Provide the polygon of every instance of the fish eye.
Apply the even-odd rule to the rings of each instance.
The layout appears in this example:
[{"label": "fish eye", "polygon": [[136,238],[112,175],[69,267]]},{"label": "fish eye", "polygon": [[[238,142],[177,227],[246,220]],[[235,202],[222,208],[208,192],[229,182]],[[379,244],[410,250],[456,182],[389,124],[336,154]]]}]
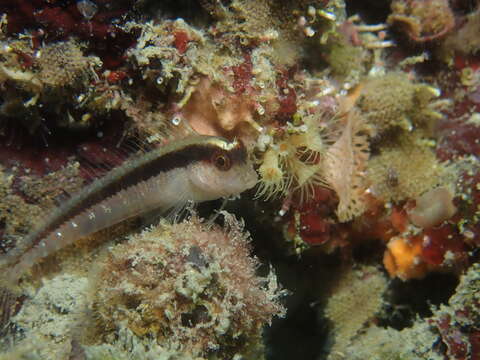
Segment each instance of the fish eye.
[{"label": "fish eye", "polygon": [[228,155],[224,153],[216,153],[213,158],[213,163],[219,170],[226,171],[230,169],[232,164],[230,159]]}]

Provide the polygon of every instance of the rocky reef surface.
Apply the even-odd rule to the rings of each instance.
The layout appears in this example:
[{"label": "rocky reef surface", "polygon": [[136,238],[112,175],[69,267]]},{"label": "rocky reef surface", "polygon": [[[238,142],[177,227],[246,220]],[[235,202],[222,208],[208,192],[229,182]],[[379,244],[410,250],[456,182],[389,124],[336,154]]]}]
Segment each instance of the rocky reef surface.
[{"label": "rocky reef surface", "polygon": [[0,0],[0,261],[21,248],[23,239],[69,196],[137,155],[194,133],[243,141],[260,179],[256,187],[229,201],[215,219],[209,220],[221,204],[208,203],[175,218],[158,220],[156,215],[125,221],[50,255],[22,278],[17,288],[0,290],[0,359],[425,359],[480,360],[480,4],[473,0],[174,0]]}]

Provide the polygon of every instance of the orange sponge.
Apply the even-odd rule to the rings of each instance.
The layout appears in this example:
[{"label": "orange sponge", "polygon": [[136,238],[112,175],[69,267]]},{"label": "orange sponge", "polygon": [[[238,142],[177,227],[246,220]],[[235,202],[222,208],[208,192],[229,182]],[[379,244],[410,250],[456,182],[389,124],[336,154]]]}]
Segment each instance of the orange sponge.
[{"label": "orange sponge", "polygon": [[428,271],[428,265],[422,259],[422,239],[419,237],[408,238],[400,237],[393,237],[388,243],[383,260],[384,265],[391,277],[398,277],[403,280],[423,278]]}]

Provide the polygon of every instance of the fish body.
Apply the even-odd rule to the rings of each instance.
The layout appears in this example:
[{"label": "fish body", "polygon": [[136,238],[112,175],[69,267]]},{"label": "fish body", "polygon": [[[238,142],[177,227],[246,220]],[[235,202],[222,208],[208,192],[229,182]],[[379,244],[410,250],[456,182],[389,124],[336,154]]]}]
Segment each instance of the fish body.
[{"label": "fish body", "polygon": [[194,136],[172,142],[163,147],[147,153],[140,157],[114,169],[104,177],[94,182],[69,200],[48,217],[43,224],[25,238],[21,247],[6,255],[3,263],[10,266],[5,277],[8,283],[15,284],[28,269],[45,257],[73,243],[80,238],[89,235],[118,223],[126,219],[157,209],[164,212],[182,205],[189,201],[200,202],[236,195],[254,186],[257,181],[257,175],[248,157],[247,151],[241,142],[210,136]]}]

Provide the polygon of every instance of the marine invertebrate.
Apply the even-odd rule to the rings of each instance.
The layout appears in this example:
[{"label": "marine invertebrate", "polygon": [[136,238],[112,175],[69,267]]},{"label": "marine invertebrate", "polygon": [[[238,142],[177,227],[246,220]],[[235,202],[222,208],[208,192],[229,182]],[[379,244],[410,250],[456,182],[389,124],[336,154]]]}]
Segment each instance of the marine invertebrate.
[{"label": "marine invertebrate", "polygon": [[82,346],[81,353],[85,360],[141,360],[150,359],[181,360],[192,360],[191,356],[180,351],[170,350],[157,344],[156,340],[144,339],[138,338],[130,329],[122,326],[118,331],[118,339],[111,343],[98,345],[92,345]]},{"label": "marine invertebrate", "polygon": [[359,215],[364,211],[364,202],[362,198],[365,195],[366,187],[364,180],[364,173],[367,161],[369,157],[369,145],[368,134],[363,117],[354,109],[346,115],[346,123],[342,131],[341,135],[332,146],[327,149],[325,163],[325,180],[335,191],[339,199],[339,203],[336,212],[338,218],[340,222],[346,222]]},{"label": "marine invertebrate", "polygon": [[[73,40],[58,42],[49,44],[43,47],[34,53],[30,49],[22,51],[22,42],[13,43],[2,51],[7,54],[21,52],[32,60],[29,67],[20,68],[11,61],[7,61],[2,65],[1,70],[4,80],[9,79],[18,83],[24,89],[33,92],[32,96],[37,97],[42,93],[47,92],[57,92],[60,90],[64,90],[63,96],[67,88],[75,90],[84,90],[90,80],[96,77],[95,68],[100,67],[102,63],[98,57],[92,56],[85,56],[78,42]],[[33,100],[27,104],[33,105]]]},{"label": "marine invertebrate", "polygon": [[480,48],[480,42],[477,35],[480,27],[480,10],[478,7],[466,16],[465,21],[456,31],[450,33],[442,44],[443,51],[445,52],[444,57],[446,59],[450,58],[452,54],[461,53],[465,55],[470,54],[475,54]]},{"label": "marine invertebrate", "polygon": [[428,142],[417,136],[415,135],[409,137],[405,136],[398,140],[382,147],[379,154],[370,159],[368,165],[367,176],[371,191],[374,196],[387,202],[400,202],[405,200],[418,198],[424,193],[436,187],[443,185],[447,186],[454,183],[456,175],[452,168],[448,168],[445,164],[438,161],[432,148],[428,146]]},{"label": "marine invertebrate", "polygon": [[112,170],[108,175],[94,183],[72,198],[54,213],[34,231],[13,251],[4,259],[3,265],[12,265],[6,277],[8,282],[15,283],[33,265],[43,258],[85,236],[147,211],[158,209],[163,211],[184,206],[186,201],[204,201],[239,193],[255,185],[256,175],[248,160],[246,151],[241,143],[228,141],[221,138],[194,136],[173,143],[146,154],[135,161]]},{"label": "marine invertebrate", "polygon": [[330,45],[328,53],[326,56],[327,60],[334,75],[344,78],[348,81],[358,82],[358,79],[365,73],[367,65],[370,59],[368,55],[362,47],[352,45],[346,42],[339,41]]},{"label": "marine invertebrate", "polygon": [[174,350],[196,358],[214,354],[220,358],[230,359],[254,354],[261,356],[261,328],[270,322],[272,316],[284,314],[284,308],[277,302],[281,292],[272,273],[265,278],[257,277],[254,272],[258,262],[249,255],[248,234],[244,233],[242,226],[231,214],[223,213],[226,228],[204,224],[195,214],[182,223],[171,225],[166,222],[131,237],[127,242],[111,248],[96,270],[94,289],[94,311],[99,319],[104,337],[124,323],[138,338],[153,338],[161,346],[170,351]]},{"label": "marine invertebrate", "polygon": [[441,118],[440,113],[436,109],[436,103],[431,100],[439,96],[439,91],[431,86],[424,84],[412,82],[405,73],[390,72],[383,76],[373,77],[368,79],[360,85],[360,95],[356,101],[356,104],[371,125],[375,136],[384,134],[388,131],[397,128],[409,131],[415,127],[413,126],[428,128],[433,120]]},{"label": "marine invertebrate", "polygon": [[267,199],[277,196],[289,194],[297,194],[300,204],[311,198],[316,186],[327,186],[323,171],[323,163],[329,143],[328,137],[320,126],[320,119],[316,116],[306,116],[300,124],[296,126],[289,122],[284,129],[273,130],[271,134],[265,134],[259,137],[258,144],[259,149],[265,149],[259,156],[260,165],[259,169],[260,179],[256,197],[263,197]]},{"label": "marine invertebrate", "polygon": [[91,80],[95,78],[96,74],[94,70],[102,65],[101,61],[98,57],[90,56],[85,56],[81,48],[77,42],[73,40],[59,42],[48,44],[37,51],[35,58],[35,65],[39,67],[38,77],[47,89],[47,91],[57,91],[60,89],[70,88],[77,89],[77,88],[84,89]]},{"label": "marine invertebrate", "polygon": [[417,42],[422,42],[431,41],[443,37],[454,27],[455,23],[454,15],[448,0],[426,0],[422,1],[412,0],[394,0],[391,4],[392,13],[388,16],[387,23],[392,24],[399,25],[411,39]]},{"label": "marine invertebrate", "polygon": [[250,98],[251,93],[242,94],[238,94],[228,91],[219,84],[212,83],[208,78],[202,78],[194,89],[185,105],[180,108],[175,114],[179,121],[186,121],[193,130],[200,134],[222,136],[229,138],[237,137],[243,141],[247,146],[251,147],[253,139],[257,136],[260,127],[254,119],[256,113],[255,106],[255,101]]},{"label": "marine invertebrate", "polygon": [[26,234],[34,226],[34,217],[40,215],[40,207],[25,202],[20,195],[15,193],[12,189],[12,186],[15,179],[13,175],[10,175],[4,172],[3,168],[0,168],[0,196],[2,200],[0,207],[0,233],[2,237],[0,248],[5,251],[13,246],[11,237],[20,234]]},{"label": "marine invertebrate", "polygon": [[317,10],[319,18],[327,19],[329,26],[324,24],[320,26],[321,32],[320,41],[322,56],[328,64],[328,69],[339,83],[345,90],[349,90],[360,83],[368,73],[377,74],[383,72],[382,56],[382,50],[389,47],[394,46],[394,41],[388,40],[387,25],[382,23],[376,24],[365,24],[359,14],[353,15],[346,19],[343,17],[337,19],[333,13],[321,10]]},{"label": "marine invertebrate", "polygon": [[[98,57],[92,55],[86,56],[78,41],[72,40],[50,43],[37,49],[25,45],[23,41],[12,41],[1,50],[8,60],[0,63],[0,81],[5,85],[2,92],[5,99],[0,110],[2,115],[12,118],[21,119],[16,123],[22,123],[31,134],[36,133],[46,118],[57,126],[76,128],[88,128],[91,123],[92,114],[87,112],[83,108],[85,99],[92,90],[92,82],[98,79],[97,70],[101,67],[102,63]],[[21,54],[30,62],[26,65],[21,60],[13,61],[12,55]]]},{"label": "marine invertebrate", "polygon": [[[203,44],[206,40],[204,35],[181,19],[174,21],[167,20],[157,24],[152,23],[138,24],[131,24],[132,28],[142,32],[135,47],[131,47],[127,52],[127,56],[130,62],[141,69],[143,79],[148,81],[158,89],[163,91],[169,84],[175,87],[173,93],[183,94],[189,86],[190,81],[194,82],[193,77],[197,66],[202,59],[201,55],[203,48],[200,44]],[[161,64],[160,68],[156,65]]]},{"label": "marine invertebrate", "polygon": [[[298,200],[299,205],[315,198],[315,188],[324,187],[333,189],[338,196],[339,202],[337,209],[337,216],[341,222],[346,222],[359,215],[363,212],[363,205],[362,198],[366,189],[363,179],[366,162],[369,156],[368,132],[363,119],[357,111],[352,110],[342,119],[323,119],[321,115],[308,115],[303,118],[301,125],[295,126],[288,122],[286,128],[260,137],[258,147],[267,149],[258,157],[261,164],[259,168],[260,178],[257,196],[268,198],[279,195],[293,194]],[[334,142],[336,129],[341,127],[343,119],[344,127],[336,132],[340,134]]]},{"label": "marine invertebrate", "polygon": [[387,245],[387,248],[384,255],[383,262],[386,269],[392,277],[397,277],[403,280],[423,278],[426,275],[429,269],[428,264],[423,261],[422,254],[422,239],[419,235],[414,237],[407,238],[401,237],[393,237]]},{"label": "marine invertebrate", "polygon": [[[280,2],[264,0],[254,2],[242,0],[234,0],[226,6],[216,1],[202,0],[202,4],[218,21],[215,28],[215,33],[226,46],[231,46],[238,38],[244,45],[254,45],[260,41],[270,40],[273,50],[273,54],[276,63],[288,66],[295,64],[302,52],[299,46],[303,40],[316,33],[310,26],[303,26],[307,21],[303,14],[310,18],[316,16],[317,9],[320,14],[324,10],[332,17],[339,19],[345,18],[345,8],[334,1],[309,0]],[[311,16],[307,16],[309,9]]]},{"label": "marine invertebrate", "polygon": [[[452,272],[457,273],[468,265],[468,257],[467,250],[469,246],[469,241],[459,233],[454,224],[456,220],[453,216],[457,209],[452,202],[453,198],[451,190],[444,187],[439,187],[430,190],[421,196],[417,203],[417,207],[412,207],[408,203],[404,208],[402,218],[405,225],[401,228],[397,228],[398,233],[391,233],[384,255],[383,262],[386,269],[392,277],[397,277],[403,280],[416,279],[422,278],[429,273],[435,271]],[[413,228],[410,223],[423,228],[424,229]]]},{"label": "marine invertebrate", "polygon": [[274,197],[285,193],[290,186],[291,178],[286,178],[282,170],[277,152],[273,147],[264,153],[261,164],[259,168],[260,181],[256,196],[260,197],[264,197],[268,200],[270,197]]},{"label": "marine invertebrate", "polygon": [[415,200],[416,202],[415,208],[408,211],[408,215],[411,222],[417,226],[424,228],[429,228],[436,226],[449,219],[454,215],[457,209],[453,203],[454,194],[452,190],[446,187],[438,187],[423,194]]}]

